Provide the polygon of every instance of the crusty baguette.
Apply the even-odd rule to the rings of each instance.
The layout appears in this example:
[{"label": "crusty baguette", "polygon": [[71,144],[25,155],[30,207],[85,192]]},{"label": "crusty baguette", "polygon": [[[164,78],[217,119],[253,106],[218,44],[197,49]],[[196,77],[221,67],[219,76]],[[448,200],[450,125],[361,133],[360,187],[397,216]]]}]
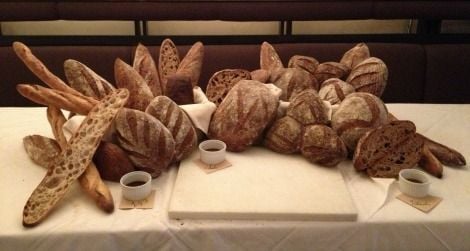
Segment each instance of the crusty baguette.
[{"label": "crusty baguette", "polygon": [[419,166],[423,168],[423,170],[434,176],[438,178],[442,178],[443,174],[443,167],[442,163],[438,160],[425,144],[424,143],[422,155],[420,161],[418,162]]},{"label": "crusty baguette", "polygon": [[66,139],[62,128],[66,121],[65,117],[60,109],[54,106],[48,106],[47,111],[47,118],[51,127],[54,136],[58,143],[62,149],[65,149],[67,145],[67,139]]},{"label": "crusty baguette", "polygon": [[206,89],[206,95],[209,100],[214,103],[218,106],[226,96],[231,89],[241,80],[251,80],[251,75],[249,71],[242,69],[224,69],[213,74],[209,80]]},{"label": "crusty baguette", "polygon": [[284,67],[280,58],[273,46],[267,42],[263,42],[261,46],[260,53],[260,68],[269,72],[273,70],[276,70]]},{"label": "crusty baguette", "polygon": [[166,85],[168,76],[175,74],[179,66],[180,62],[179,53],[174,43],[170,39],[166,39],[162,41],[159,52],[158,71],[160,75],[160,81],[163,92],[166,88]]},{"label": "crusty baguette", "polygon": [[176,73],[187,74],[190,76],[193,87],[198,85],[199,78],[201,73],[204,55],[204,45],[200,42],[196,42],[190,49],[185,56],[181,61],[176,72]]},{"label": "crusty baguette", "polygon": [[70,186],[87,168],[91,162],[94,153],[104,134],[113,121],[119,109],[123,107],[129,96],[129,91],[121,89],[107,96],[96,106],[90,111],[78,129],[72,136],[67,146],[58,156],[44,178],[28,199],[23,211],[23,225],[28,227],[36,225],[42,221],[51,211],[68,190]]},{"label": "crusty baguette", "polygon": [[64,63],[64,72],[68,82],[72,88],[87,96],[92,97],[98,100],[102,99],[102,98],[107,95],[116,88],[110,83],[81,62],[71,59],[67,59]]},{"label": "crusty baguette", "polygon": [[23,62],[37,77],[51,88],[75,95],[80,96],[89,102],[94,104],[98,102],[92,98],[87,97],[83,95],[66,84],[58,77],[48,70],[46,66],[36,57],[26,45],[20,42],[13,42],[13,49],[16,54]]},{"label": "crusty baguette", "polygon": [[49,106],[51,105],[63,109],[76,113],[80,114],[85,115],[93,108],[94,104],[88,101],[81,96],[58,90],[48,88],[38,85],[18,84],[16,87],[17,91],[23,96],[39,104]]},{"label": "crusty baguette", "polygon": [[466,165],[466,161],[464,156],[456,150],[444,145],[434,141],[420,134],[417,134],[423,139],[426,146],[439,161],[443,164],[449,166],[464,166]]},{"label": "crusty baguette", "polygon": [[39,135],[30,135],[23,138],[23,145],[27,154],[33,162],[45,168],[49,168],[53,162],[54,158],[57,157],[61,150],[59,145],[56,140],[46,137]]},{"label": "crusty baguette", "polygon": [[154,96],[158,96],[163,95],[163,91],[160,82],[160,78],[154,61],[148,49],[143,45],[139,43],[136,49],[133,63],[133,67],[144,79],[147,83]]}]

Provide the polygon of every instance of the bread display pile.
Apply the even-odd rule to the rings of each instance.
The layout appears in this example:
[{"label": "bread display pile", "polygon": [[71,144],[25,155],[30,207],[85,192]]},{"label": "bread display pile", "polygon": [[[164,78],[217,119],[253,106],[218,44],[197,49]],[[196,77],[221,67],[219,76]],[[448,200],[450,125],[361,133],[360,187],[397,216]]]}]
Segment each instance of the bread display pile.
[{"label": "bread display pile", "polygon": [[[188,157],[198,145],[198,134],[189,116],[179,105],[194,104],[193,90],[198,84],[204,56],[203,43],[196,42],[181,61],[175,44],[166,38],[160,46],[157,64],[144,44],[138,44],[132,66],[117,57],[114,64],[114,85],[84,64],[69,58],[64,63],[66,82],[54,75],[23,43],[15,42],[13,46],[14,51],[30,70],[50,88],[33,84],[17,84],[17,91],[30,100],[48,107],[47,114],[55,139],[37,135],[26,136],[23,140],[24,148],[33,162],[48,169],[46,176],[33,193],[24,207],[23,223],[26,227],[36,225],[48,215],[76,178],[84,190],[103,211],[113,212],[114,202],[107,186],[102,180],[117,181],[126,173],[135,170],[148,171],[154,179],[171,165]],[[379,58],[371,57],[367,45],[362,43],[347,51],[338,62],[320,62],[310,55],[293,55],[285,67],[273,46],[264,41],[260,51],[260,69],[222,69],[213,74],[207,85],[206,97],[217,106],[210,120],[207,137],[224,141],[229,151],[241,152],[253,145],[261,145],[281,154],[299,154],[318,165],[331,167],[350,157],[356,169],[373,177],[396,177],[401,169],[412,168],[418,164],[434,176],[442,177],[443,165],[466,165],[464,157],[455,150],[433,141],[417,133],[412,121],[400,121],[392,116],[380,98],[386,87],[388,76],[387,66]],[[67,120],[61,110],[86,116],[78,130],[67,141],[62,128]],[[111,134],[110,139],[103,141],[104,134]]]}]

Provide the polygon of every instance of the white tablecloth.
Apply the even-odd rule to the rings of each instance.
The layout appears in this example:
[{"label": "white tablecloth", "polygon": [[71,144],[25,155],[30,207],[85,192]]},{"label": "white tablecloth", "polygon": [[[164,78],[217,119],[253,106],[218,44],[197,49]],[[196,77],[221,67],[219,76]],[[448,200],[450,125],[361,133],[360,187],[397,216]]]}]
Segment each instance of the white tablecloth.
[{"label": "white tablecloth", "polygon": [[[445,167],[444,177],[440,179],[432,178],[431,194],[443,197],[443,201],[432,211],[426,214],[403,203],[394,197],[400,193],[396,182],[389,180],[371,179],[355,172],[350,162],[344,162],[338,168],[345,180],[359,214],[357,222],[271,221],[244,221],[172,220],[168,218],[167,209],[177,171],[175,167],[151,183],[157,192],[155,207],[150,210],[117,210],[112,214],[108,215],[100,211],[76,184],[44,222],[32,229],[22,227],[22,209],[29,196],[45,174],[45,170],[30,161],[22,147],[22,138],[27,135],[36,134],[52,137],[44,108],[5,108],[0,108],[0,203],[0,250],[212,250],[470,250],[470,172],[468,167],[458,168]],[[470,105],[388,104],[389,110],[399,118],[412,120],[420,133],[460,151],[470,161]],[[119,184],[107,182],[117,205],[120,195]]]}]

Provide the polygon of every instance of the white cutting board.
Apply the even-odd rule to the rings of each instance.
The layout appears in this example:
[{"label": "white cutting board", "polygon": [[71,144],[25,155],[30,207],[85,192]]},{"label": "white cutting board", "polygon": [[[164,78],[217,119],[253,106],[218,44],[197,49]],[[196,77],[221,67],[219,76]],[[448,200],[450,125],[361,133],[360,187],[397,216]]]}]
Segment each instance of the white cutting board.
[{"label": "white cutting board", "polygon": [[337,168],[330,168],[314,165],[300,155],[287,155],[275,153],[267,149],[257,147],[253,147],[241,153],[227,153],[227,160],[232,163],[231,167],[207,174],[192,161],[199,158],[197,151],[180,164],[169,207],[169,217],[176,219],[239,219],[262,220],[307,220],[330,221],[354,221],[357,217],[357,212],[340,172]]}]

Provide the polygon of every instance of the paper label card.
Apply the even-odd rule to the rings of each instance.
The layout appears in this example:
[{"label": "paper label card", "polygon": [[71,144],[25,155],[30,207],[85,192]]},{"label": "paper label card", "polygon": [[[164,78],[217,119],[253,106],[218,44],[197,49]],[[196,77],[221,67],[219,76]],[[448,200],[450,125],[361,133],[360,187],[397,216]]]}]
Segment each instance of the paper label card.
[{"label": "paper label card", "polygon": [[119,207],[119,209],[131,209],[135,208],[140,209],[149,209],[153,208],[155,197],[156,191],[154,190],[152,190],[149,196],[143,200],[135,201],[128,200],[126,199],[121,195],[121,199]]},{"label": "paper label card", "polygon": [[194,159],[193,162],[200,168],[205,172],[208,174],[211,173],[224,169],[228,167],[232,166],[232,164],[226,160],[218,164],[214,165],[209,165],[203,162],[199,159]]},{"label": "paper label card", "polygon": [[442,198],[430,195],[421,198],[417,198],[409,196],[404,194],[399,194],[396,198],[408,204],[417,209],[426,213],[430,212],[430,211],[438,205],[442,200]]}]

